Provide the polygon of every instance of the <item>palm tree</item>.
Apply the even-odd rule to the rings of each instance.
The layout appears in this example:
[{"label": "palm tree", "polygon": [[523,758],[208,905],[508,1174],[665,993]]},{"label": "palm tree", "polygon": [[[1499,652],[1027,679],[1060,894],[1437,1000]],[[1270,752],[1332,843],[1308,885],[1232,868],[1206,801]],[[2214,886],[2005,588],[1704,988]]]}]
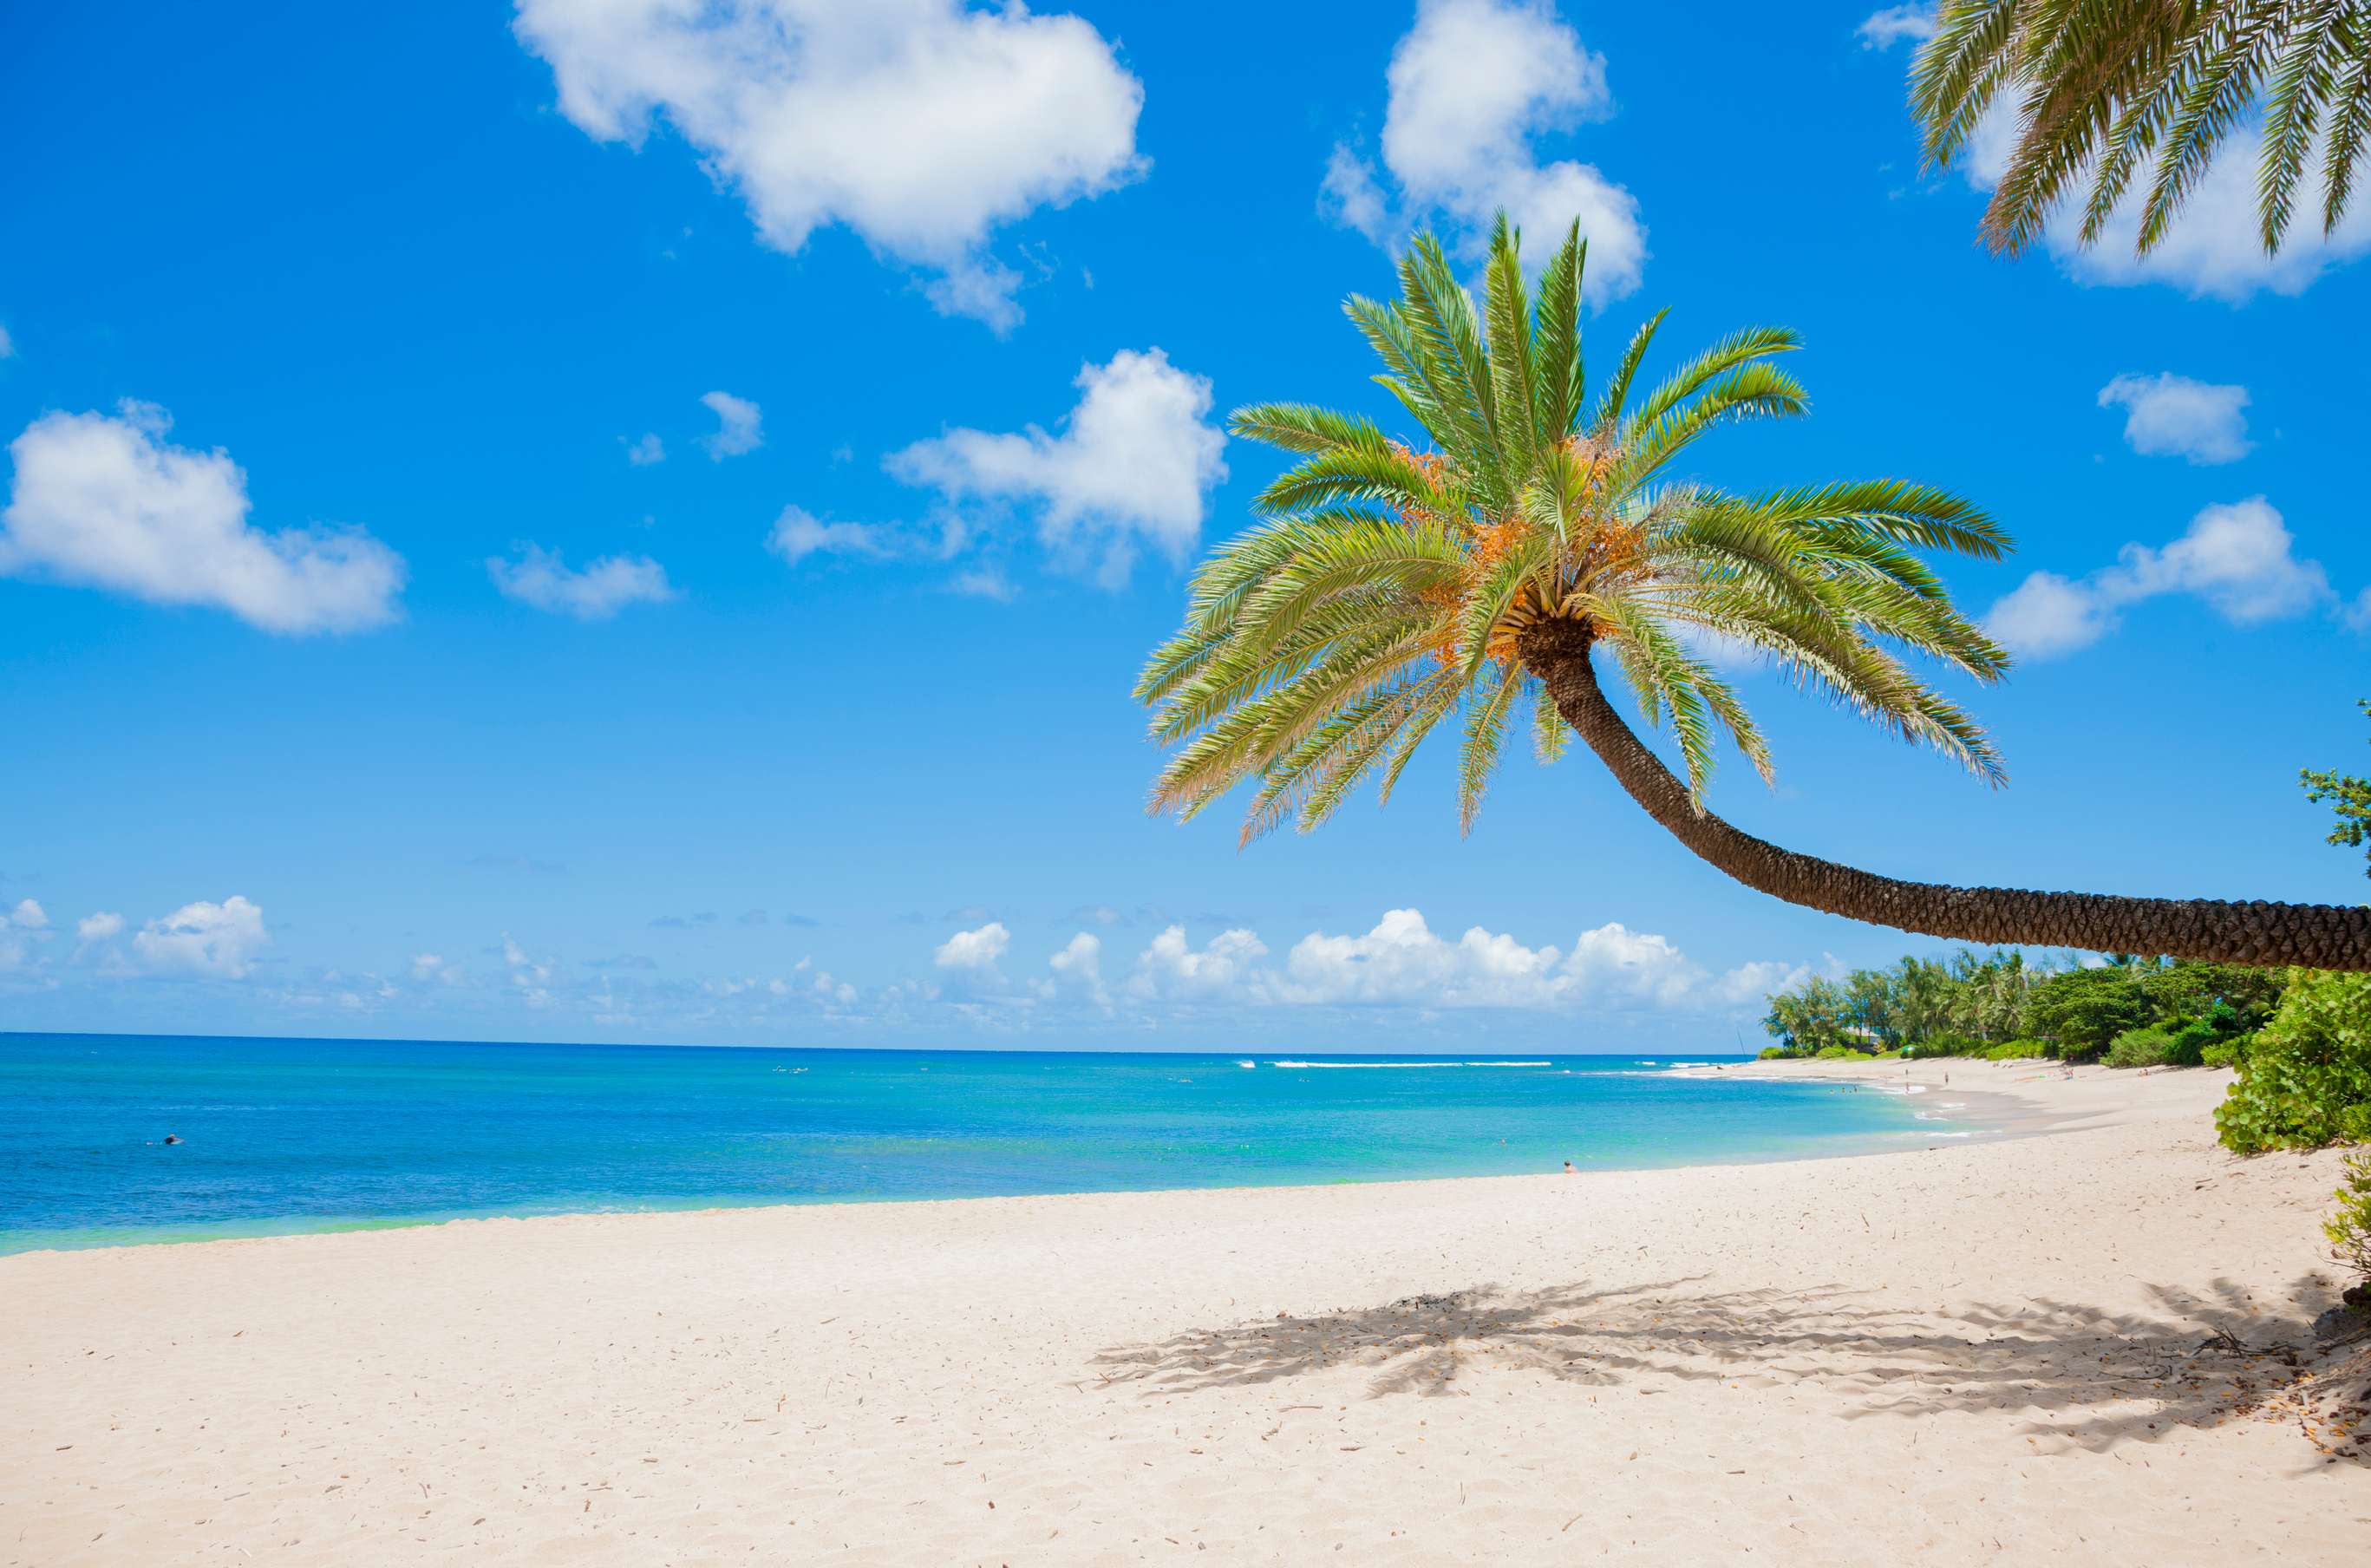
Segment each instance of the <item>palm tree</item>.
[{"label": "palm tree", "polygon": [[[1633,390],[1661,315],[1636,334],[1593,403],[1582,367],[1578,312],[1584,253],[1576,225],[1529,303],[1517,237],[1502,218],[1491,245],[1483,318],[1436,241],[1422,236],[1401,260],[1397,305],[1353,297],[1345,308],[1389,370],[1379,377],[1429,439],[1419,449],[1360,417],[1290,403],[1238,409],[1232,430],[1301,456],[1255,502],[1266,522],[1216,551],[1195,573],[1186,626],[1150,660],[1135,695],[1156,710],[1153,735],[1179,747],[1161,775],[1151,805],[1190,818],[1241,783],[1254,783],[1243,841],[1289,820],[1313,829],[1367,776],[1386,797],[1425,736],[1453,717],[1463,728],[1460,802],[1470,825],[1518,705],[1528,704],[1538,755],[1552,760],[1577,732],[1646,811],[1693,851],[1748,886],[1821,910],[1948,939],[2371,969],[2371,910],[2140,899],[1909,883],[1787,851],[1746,835],[1704,809],[1720,733],[1768,778],[1771,761],[1760,731],[1706,651],[1719,643],[1749,651],[1907,740],[1930,744],[1995,784],[2000,763],[1974,721],[1914,675],[1894,651],[1921,654],[1986,682],[2007,671],[2007,656],[1956,610],[1920,550],[1996,557],[2008,547],[2003,531],[1964,500],[1889,479],[1734,495],[1666,474],[1677,456],[1722,421],[1800,414],[1806,395],[1771,359],[1798,345],[1793,333],[1760,328],[1727,337],[1641,397]],[[1601,689],[1594,654],[1604,650],[1648,723],[1671,729],[1687,775],[1684,784],[1634,734]]]},{"label": "palm tree", "polygon": [[2371,118],[2371,6],[2358,0],[1943,0],[1935,36],[1919,51],[1912,104],[1923,126],[1928,163],[1945,167],[1966,147],[1979,122],[2003,93],[2012,93],[2021,136],[1986,213],[1982,233],[1993,248],[2015,253],[2029,245],[2061,196],[2088,179],[2081,241],[2094,244],[2142,165],[2154,159],[2137,238],[2141,254],[2155,248],[2205,171],[2222,140],[2263,97],[2263,140],[2258,175],[2261,239],[2268,254],[2278,247],[2309,165],[2320,147],[2322,231],[2331,234],[2343,215]]}]

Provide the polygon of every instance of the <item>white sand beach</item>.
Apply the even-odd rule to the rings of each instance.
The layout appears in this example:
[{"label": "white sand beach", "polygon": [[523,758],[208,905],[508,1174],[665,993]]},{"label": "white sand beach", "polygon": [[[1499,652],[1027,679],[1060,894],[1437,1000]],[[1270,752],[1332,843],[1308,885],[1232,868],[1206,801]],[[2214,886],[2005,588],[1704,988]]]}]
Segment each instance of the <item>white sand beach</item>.
[{"label": "white sand beach", "polygon": [[[1914,1064],[1935,1106],[1972,1097],[2037,1136],[1937,1136],[1895,1154],[1792,1163],[1398,1183],[570,1217],[0,1258],[0,1564],[1062,1564],[1210,1562],[1309,1563],[2328,1563],[2359,1557],[2371,1522],[2371,1475],[2330,1421],[2371,1382],[2362,1345],[2317,1346],[2307,1325],[2336,1297],[2317,1227],[2339,1172],[2336,1151],[2236,1160],[2215,1147],[2207,1116],[2227,1073],[2042,1075],[2036,1064]],[[1901,1081],[1901,1065],[1787,1064],[1772,1071]]]}]

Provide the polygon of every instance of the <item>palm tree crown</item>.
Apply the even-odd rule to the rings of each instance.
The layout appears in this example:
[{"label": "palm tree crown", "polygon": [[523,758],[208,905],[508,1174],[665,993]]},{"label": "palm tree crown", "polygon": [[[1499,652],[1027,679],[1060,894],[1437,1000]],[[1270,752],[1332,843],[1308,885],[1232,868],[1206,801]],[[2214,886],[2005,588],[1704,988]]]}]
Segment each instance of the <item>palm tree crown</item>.
[{"label": "palm tree crown", "polygon": [[1255,502],[1266,522],[1217,551],[1195,574],[1186,627],[1154,654],[1136,687],[1162,742],[1182,743],[1156,785],[1153,806],[1189,817],[1240,782],[1255,780],[1244,840],[1290,818],[1310,829],[1371,772],[1385,798],[1421,741],[1452,715],[1462,721],[1461,808],[1469,825],[1519,704],[1528,704],[1538,755],[1552,761],[1571,733],[1531,655],[1544,634],[1603,647],[1615,658],[1647,721],[1674,732],[1697,811],[1724,732],[1766,778],[1772,766],[1764,736],[1705,650],[1739,645],[1905,738],[1932,744],[1995,782],[2000,762],[1974,722],[1914,675],[1897,654],[1914,651],[1989,682],[2007,669],[2006,655],[1956,611],[1919,548],[1997,558],[2007,536],[1969,503],[1934,490],[1882,479],[1734,495],[1671,472],[1688,445],[1724,421],[1800,415],[1806,395],[1771,359],[1799,345],[1791,331],[1753,328],[1723,339],[1641,396],[1636,387],[1661,314],[1636,333],[1593,402],[1584,370],[1578,312],[1585,249],[1575,225],[1529,297],[1516,234],[1501,216],[1490,248],[1482,315],[1436,241],[1420,236],[1401,261],[1397,304],[1351,297],[1345,308],[1388,369],[1378,377],[1423,432],[1420,444],[1395,439],[1368,419],[1295,403],[1239,409],[1230,428],[1301,457]]},{"label": "palm tree crown", "polygon": [[2059,198],[2088,179],[2081,240],[2095,244],[2140,167],[2152,163],[2136,245],[2143,254],[2157,245],[2210,164],[2220,143],[2262,98],[2263,138],[2258,177],[2260,237],[2267,253],[2277,248],[2311,162],[2320,157],[2322,230],[2332,233],[2344,214],[2358,158],[2371,127],[2371,4],[2348,0],[1943,0],[1935,36],[1919,51],[1913,98],[1930,164],[1947,165],[1964,149],[1995,101],[2013,92],[2020,138],[1984,218],[1984,236],[1995,248],[2016,252],[2031,242]]}]

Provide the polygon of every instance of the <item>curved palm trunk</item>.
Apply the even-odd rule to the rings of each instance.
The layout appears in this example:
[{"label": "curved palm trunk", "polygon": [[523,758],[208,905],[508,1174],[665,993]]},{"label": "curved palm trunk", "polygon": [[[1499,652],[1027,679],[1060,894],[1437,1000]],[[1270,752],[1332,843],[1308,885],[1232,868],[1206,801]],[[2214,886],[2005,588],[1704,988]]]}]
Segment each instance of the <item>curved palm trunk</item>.
[{"label": "curved palm trunk", "polygon": [[1604,697],[1593,671],[1590,631],[1572,621],[1550,621],[1529,628],[1519,644],[1525,665],[1544,683],[1559,712],[1648,814],[1699,857],[1750,887],[1798,905],[1909,931],[1985,943],[2054,946],[2261,965],[2296,964],[2329,970],[2371,971],[2371,907],[2157,899],[1928,884],[1891,879],[1783,849],[1750,836],[1693,804],[1685,788],[1637,738]]}]

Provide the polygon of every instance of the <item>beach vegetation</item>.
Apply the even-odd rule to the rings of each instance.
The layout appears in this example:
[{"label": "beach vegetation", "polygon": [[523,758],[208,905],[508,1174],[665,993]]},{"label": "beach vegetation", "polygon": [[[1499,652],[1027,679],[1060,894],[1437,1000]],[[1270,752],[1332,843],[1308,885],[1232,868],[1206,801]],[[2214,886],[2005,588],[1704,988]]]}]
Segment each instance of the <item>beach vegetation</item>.
[{"label": "beach vegetation", "polygon": [[[1956,606],[1929,557],[2002,558],[2011,545],[2002,527],[1966,499],[1903,479],[1839,480],[1737,493],[1689,478],[1677,467],[1696,443],[1729,424],[1802,417],[1809,397],[1776,361],[1802,346],[1792,330],[1755,326],[1722,337],[1651,385],[1646,369],[1666,314],[1650,316],[1596,384],[1585,371],[1579,319],[1586,254],[1577,222],[1532,283],[1503,213],[1489,241],[1479,305],[1437,238],[1419,234],[1398,260],[1398,299],[1349,298],[1344,309],[1384,366],[1377,377],[1416,431],[1398,434],[1366,415],[1280,401],[1236,409],[1229,429],[1296,459],[1254,500],[1256,525],[1218,547],[1193,573],[1184,626],[1154,651],[1134,688],[1171,755],[1151,791],[1150,808],[1190,819],[1244,785],[1243,844],[1285,824],[1313,831],[1367,779],[1387,799],[1425,739],[1445,726],[1459,736],[1456,800],[1469,828],[1517,724],[1548,763],[1578,736],[1650,816],[1693,852],[1747,886],[1807,907],[1955,940],[2233,958],[2272,951],[2286,961],[2371,967],[2371,911],[2104,896],[1912,883],[1787,850],[1743,833],[1707,809],[1723,740],[1770,782],[1772,749],[1721,664],[1744,656],[1905,741],[1932,747],[1991,785],[2006,781],[2001,761],[1976,721],[1920,677],[1914,661],[1990,684],[2007,674],[2009,656]],[[1626,688],[1645,726],[1670,733],[1679,774],[1638,738],[1600,682],[1599,656]]]},{"label": "beach vegetation", "polygon": [[2235,1062],[2238,1074],[2215,1117],[2220,1142],[2243,1155],[2278,1147],[2317,1147],[2337,1140],[2371,1141],[2371,976],[2354,974],[2294,970],[2272,1021],[2255,1033]]},{"label": "beach vegetation", "polygon": [[[2337,1208],[2324,1223],[2323,1230],[2331,1244],[2333,1257],[2361,1281],[2371,1285],[2371,1154],[2355,1154],[2344,1159],[2344,1178],[2333,1195],[2340,1201]],[[2359,1286],[2343,1293],[2344,1303],[2359,1314],[2371,1315],[2371,1293]]]},{"label": "beach vegetation", "polygon": [[2102,1057],[2114,1066],[2196,1066],[2209,1050],[2243,1038],[2270,1020],[2281,996],[2285,971],[2119,954],[2094,967],[2074,967],[2065,960],[2030,963],[2016,951],[1982,955],[1965,949],[1948,961],[1906,957],[1888,968],[1853,971],[1841,979],[1815,975],[1772,997],[1764,1025],[1786,1054],[1808,1055],[1838,1044],[1901,1051],[1912,1058],[1955,1056],[2004,1060],[2052,1055],[2076,1063]]},{"label": "beach vegetation", "polygon": [[2253,1034],[2242,1034],[2217,1041],[2203,1047],[2201,1055],[2201,1065],[2210,1068],[2235,1067],[2245,1054],[2247,1045],[2253,1038]]},{"label": "beach vegetation", "polygon": [[[2371,847],[2371,780],[2328,770],[2303,769],[2299,777],[2309,801],[2329,803],[2339,820],[2326,840],[2334,846],[2356,847]],[[2371,698],[2357,703],[2367,713],[2371,713]],[[2371,847],[2366,847],[2366,856],[2371,856]]]},{"label": "beach vegetation", "polygon": [[1842,980],[1816,975],[1767,998],[1772,1008],[1764,1026],[1789,1054],[1810,1055],[1828,1046],[1849,1045],[1918,1057],[1977,1055],[2023,1033],[2028,1000],[2034,988],[2056,972],[2047,964],[2033,964],[2017,951],[1983,955],[1963,949],[1949,961],[1906,957],[1889,968],[1850,971]]},{"label": "beach vegetation", "polygon": [[2108,233],[2128,190],[2145,189],[2134,243],[2143,256],[2159,244],[2231,132],[2259,124],[2258,237],[2267,255],[2276,251],[2303,198],[2326,237],[2343,217],[2371,129],[2371,52],[2360,6],[2326,0],[2189,0],[2183,4],[2066,5],[2065,0],[1944,0],[1914,65],[1912,99],[1930,167],[1946,167],[1973,147],[1996,106],[2011,110],[2014,142],[1982,222],[1982,237],[1995,250],[2014,254],[2032,244],[2063,198],[2081,190],[2080,244],[2093,246]]}]

